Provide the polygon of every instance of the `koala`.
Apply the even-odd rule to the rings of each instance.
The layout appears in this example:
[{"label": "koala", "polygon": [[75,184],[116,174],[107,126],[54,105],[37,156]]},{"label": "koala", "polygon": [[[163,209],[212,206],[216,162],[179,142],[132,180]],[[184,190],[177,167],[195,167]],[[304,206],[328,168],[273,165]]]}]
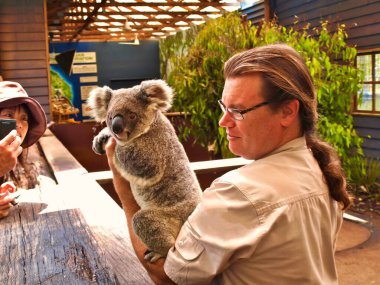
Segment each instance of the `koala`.
[{"label": "koala", "polygon": [[89,104],[96,121],[105,122],[107,126],[94,138],[92,148],[97,154],[105,154],[104,146],[111,135],[116,141],[115,155],[113,160],[116,167],[123,177],[130,182],[132,193],[140,209],[133,217],[132,224],[134,232],[148,248],[145,254],[145,260],[154,262],[161,257],[166,256],[168,251],[173,245],[181,227],[200,201],[201,189],[195,174],[190,167],[190,163],[182,145],[179,141],[172,125],[162,112],[166,111],[170,108],[173,95],[172,89],[162,80],[147,80],[132,88],[113,90],[106,86],[96,88],[90,93]]}]

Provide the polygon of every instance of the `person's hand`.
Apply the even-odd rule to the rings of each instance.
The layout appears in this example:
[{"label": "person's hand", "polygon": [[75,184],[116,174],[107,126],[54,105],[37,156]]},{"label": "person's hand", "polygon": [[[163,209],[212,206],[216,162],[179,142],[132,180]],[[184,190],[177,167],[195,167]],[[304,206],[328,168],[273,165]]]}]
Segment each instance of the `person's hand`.
[{"label": "person's hand", "polygon": [[5,217],[8,216],[11,206],[11,202],[15,201],[13,200],[15,199],[9,196],[8,197],[9,193],[10,192],[0,193],[0,219]]},{"label": "person's hand", "polygon": [[17,131],[16,130],[12,130],[7,136],[0,141],[0,176],[4,175],[14,168],[17,163],[17,157],[21,154],[22,150],[21,143],[21,138],[17,135]]},{"label": "person's hand", "polygon": [[137,209],[138,207],[131,192],[130,184],[121,174],[115,166],[114,160],[115,154],[116,140],[111,137],[106,144],[105,149],[108,161],[109,166],[113,174],[113,182],[115,190],[119,197],[122,204],[127,205],[131,208],[131,205],[136,205]]},{"label": "person's hand", "polygon": [[113,161],[115,150],[116,145],[116,141],[114,138],[110,137],[105,147],[105,149],[109,166],[114,175],[116,174],[120,175],[119,171],[116,168]]}]

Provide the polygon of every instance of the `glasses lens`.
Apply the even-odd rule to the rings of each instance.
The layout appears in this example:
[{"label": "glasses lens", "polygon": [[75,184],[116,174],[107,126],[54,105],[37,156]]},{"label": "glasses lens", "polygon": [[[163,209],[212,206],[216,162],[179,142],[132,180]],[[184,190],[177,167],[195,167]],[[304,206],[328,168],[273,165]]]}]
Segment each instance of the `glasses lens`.
[{"label": "glasses lens", "polygon": [[218,103],[221,109],[225,114],[226,110],[226,109],[224,105],[221,100],[218,100]]},{"label": "glasses lens", "polygon": [[228,108],[227,109],[221,100],[218,100],[219,105],[223,113],[228,112],[231,117],[235,120],[243,120],[243,115],[237,110],[232,109]]},{"label": "glasses lens", "polygon": [[228,110],[228,111],[232,117],[233,119],[238,120],[243,120],[243,116],[239,111],[235,110]]}]

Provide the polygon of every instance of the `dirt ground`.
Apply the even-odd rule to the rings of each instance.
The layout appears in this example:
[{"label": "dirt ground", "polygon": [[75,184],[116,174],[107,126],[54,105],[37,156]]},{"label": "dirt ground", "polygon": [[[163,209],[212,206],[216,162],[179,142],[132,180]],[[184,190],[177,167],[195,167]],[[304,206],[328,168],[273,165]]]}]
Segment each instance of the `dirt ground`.
[{"label": "dirt ground", "polygon": [[348,211],[348,213],[368,221],[368,224],[362,224],[345,220],[339,235],[337,245],[336,259],[340,285],[369,285],[380,284],[380,215],[375,212],[369,212],[361,213]]}]

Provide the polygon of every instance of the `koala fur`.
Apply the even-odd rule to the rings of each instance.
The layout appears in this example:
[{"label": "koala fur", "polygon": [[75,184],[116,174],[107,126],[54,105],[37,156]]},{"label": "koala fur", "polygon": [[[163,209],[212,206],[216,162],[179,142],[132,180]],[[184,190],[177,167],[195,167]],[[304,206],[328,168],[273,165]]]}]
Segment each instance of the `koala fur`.
[{"label": "koala fur", "polygon": [[201,190],[183,147],[179,141],[172,125],[162,112],[170,108],[173,95],[171,88],[162,80],[148,80],[133,88],[113,90],[106,86],[102,88],[96,88],[90,93],[89,103],[96,120],[101,122],[105,121],[107,126],[94,138],[93,149],[97,154],[105,154],[104,145],[111,136],[115,138],[117,143],[115,151],[114,164],[125,179],[130,182],[132,192],[136,201],[141,209],[134,215],[132,223],[134,231],[149,249],[144,258],[152,262],[165,255],[173,245],[181,227],[188,217],[193,211],[200,200]]}]

